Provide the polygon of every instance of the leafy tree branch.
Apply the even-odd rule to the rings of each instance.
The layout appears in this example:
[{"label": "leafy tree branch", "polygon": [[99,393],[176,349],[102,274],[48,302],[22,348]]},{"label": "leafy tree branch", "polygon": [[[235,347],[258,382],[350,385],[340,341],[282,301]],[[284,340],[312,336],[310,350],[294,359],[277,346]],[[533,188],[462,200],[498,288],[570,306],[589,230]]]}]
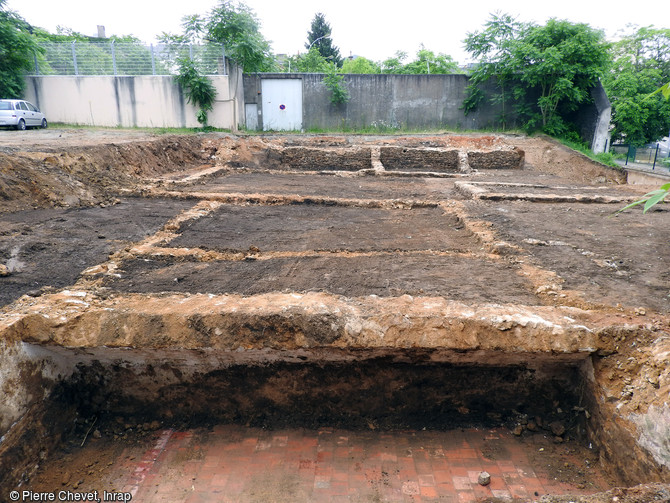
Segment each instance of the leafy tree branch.
[{"label": "leafy tree branch", "polygon": [[656,141],[667,134],[670,127],[670,85],[670,30],[650,27],[634,28],[626,34],[619,41],[612,44],[611,51],[613,58],[612,66],[603,79],[603,84],[612,104],[612,140],[621,141],[637,146]]},{"label": "leafy tree branch", "polygon": [[[499,87],[491,102],[501,104],[503,116],[500,121],[505,125],[510,101],[514,104],[514,112],[523,119],[525,130],[541,129],[547,133],[559,136],[566,133],[570,128],[565,119],[568,114],[590,99],[589,91],[606,69],[609,60],[608,49],[603,33],[584,24],[577,24],[562,20],[551,19],[543,26],[518,22],[507,14],[496,13],[492,16],[482,31],[470,33],[465,40],[466,50],[481,60],[471,77],[472,85],[464,104],[465,113],[475,110],[483,101],[482,86],[491,80]],[[529,96],[538,96],[529,101]]]},{"label": "leafy tree branch", "polygon": [[324,79],[325,86],[331,91],[331,102],[336,105],[342,104],[348,102],[350,98],[349,93],[344,82],[344,76],[335,72],[336,71],[332,70],[327,73]]},{"label": "leafy tree branch", "polygon": [[191,58],[183,58],[178,61],[179,67],[179,73],[175,76],[175,80],[182,89],[187,97],[187,102],[199,107],[196,117],[199,123],[203,124],[203,128],[207,127],[208,112],[213,111],[213,105],[216,95],[216,90],[210,79],[205,76],[200,74]]},{"label": "leafy tree branch", "polygon": [[[626,206],[617,211],[616,214],[620,213],[630,208],[644,204],[643,213],[645,213],[659,203],[664,202],[666,198],[670,193],[670,183],[666,183],[659,188],[644,195],[641,199]],[[666,100],[670,100],[670,82],[668,82],[653,93],[662,93]]]},{"label": "leafy tree branch", "polygon": [[15,13],[4,8],[5,0],[0,0],[0,97],[7,98],[21,98],[25,87],[24,74],[33,67],[35,55],[41,52],[32,34],[33,29],[28,23]]}]

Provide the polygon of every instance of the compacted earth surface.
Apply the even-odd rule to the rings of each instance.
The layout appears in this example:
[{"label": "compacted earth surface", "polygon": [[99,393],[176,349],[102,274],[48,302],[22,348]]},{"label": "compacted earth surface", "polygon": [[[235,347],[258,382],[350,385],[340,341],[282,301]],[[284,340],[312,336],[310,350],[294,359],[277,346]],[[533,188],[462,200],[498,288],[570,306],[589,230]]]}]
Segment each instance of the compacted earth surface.
[{"label": "compacted earth surface", "polygon": [[670,213],[663,204],[643,215],[640,209],[616,212],[654,187],[627,184],[625,173],[593,162],[547,138],[508,135],[320,136],[153,135],[137,131],[52,129],[26,132],[0,131],[0,394],[0,501],[48,501],[49,495],[80,501],[420,501],[535,501],[641,502],[670,500],[670,286],[668,232]]}]

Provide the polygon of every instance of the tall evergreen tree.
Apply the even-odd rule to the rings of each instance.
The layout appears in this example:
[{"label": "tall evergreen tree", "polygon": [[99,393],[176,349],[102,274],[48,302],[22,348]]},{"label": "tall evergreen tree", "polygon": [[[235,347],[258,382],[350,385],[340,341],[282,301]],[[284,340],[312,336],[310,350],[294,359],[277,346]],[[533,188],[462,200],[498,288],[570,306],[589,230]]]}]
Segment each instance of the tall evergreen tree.
[{"label": "tall evergreen tree", "polygon": [[322,13],[317,13],[314,18],[311,24],[311,29],[308,33],[308,41],[304,47],[309,50],[313,46],[317,48],[319,52],[325,59],[334,63],[340,68],[343,61],[339,51],[339,48],[333,45],[331,36],[331,29],[330,24],[326,22],[325,17]]}]

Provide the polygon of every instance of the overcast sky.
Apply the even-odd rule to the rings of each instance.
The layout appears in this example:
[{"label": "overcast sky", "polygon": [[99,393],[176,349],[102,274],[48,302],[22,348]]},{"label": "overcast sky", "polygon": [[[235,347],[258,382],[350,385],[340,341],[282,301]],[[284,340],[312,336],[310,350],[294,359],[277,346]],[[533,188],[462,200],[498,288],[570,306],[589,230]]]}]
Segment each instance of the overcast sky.
[{"label": "overcast sky", "polygon": [[[605,31],[610,40],[628,24],[664,28],[670,25],[667,0],[646,0],[643,9],[617,7],[616,3],[590,0],[531,1],[469,0],[458,1],[412,0],[401,2],[369,0],[246,0],[246,4],[256,12],[262,24],[261,31],[272,44],[273,52],[288,54],[302,53],[311,21],[317,12],[323,12],[332,28],[332,39],[344,57],[353,54],[377,61],[393,56],[398,49],[414,55],[422,42],[430,51],[447,53],[461,64],[469,59],[462,46],[467,33],[481,29],[491,13],[501,10],[515,16],[518,20],[543,23],[551,17],[585,23]],[[155,37],[162,32],[179,32],[182,16],[190,14],[205,14],[219,2],[215,0],[106,0],[93,2],[89,0],[8,0],[6,7],[17,12],[30,23],[53,32],[60,25],[88,35],[97,35],[96,25],[105,25],[107,35],[133,35],[148,43],[155,43]]]}]

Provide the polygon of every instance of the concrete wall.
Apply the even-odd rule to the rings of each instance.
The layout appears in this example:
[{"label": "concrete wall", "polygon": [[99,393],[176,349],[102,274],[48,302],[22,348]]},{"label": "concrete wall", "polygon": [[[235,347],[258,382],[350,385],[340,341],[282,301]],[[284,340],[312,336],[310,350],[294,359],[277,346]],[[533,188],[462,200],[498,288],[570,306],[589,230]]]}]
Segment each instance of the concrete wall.
[{"label": "concrete wall", "polygon": [[[473,130],[499,127],[500,105],[490,103],[465,116],[462,108],[469,80],[466,75],[345,75],[345,83],[351,98],[347,103],[336,105],[330,102],[331,92],[324,86],[324,74],[256,74],[244,75],[233,65],[229,65],[231,74],[224,76],[210,76],[217,90],[217,98],[209,118],[210,126],[234,130],[241,126],[263,129],[262,79],[299,79],[302,83],[303,95],[302,130],[337,129],[342,130],[368,127],[413,129],[440,128]],[[187,103],[184,95],[171,76],[28,76],[25,97],[45,112],[49,121],[88,125],[136,127],[198,127],[195,107]],[[603,151],[611,108],[601,85],[592,91],[594,103],[579,111],[575,120],[582,125],[582,135],[595,151]],[[512,129],[518,126],[513,116],[507,119],[507,127]],[[483,91],[485,95],[491,92],[490,88]]]},{"label": "concrete wall", "polygon": [[[463,74],[441,75],[424,75],[352,74],[344,75],[344,82],[351,97],[347,103],[335,105],[330,102],[331,92],[325,87],[323,74],[280,74],[265,73],[244,75],[244,99],[248,109],[247,117],[258,114],[254,126],[263,130],[262,89],[261,80],[266,79],[301,79],[303,86],[303,130],[363,128],[377,125],[380,129],[391,128],[416,129],[441,128],[473,130],[482,129],[499,129],[502,115],[502,105],[494,101],[495,86],[491,84],[483,87],[483,100],[478,108],[466,116],[462,109],[470,79]],[[590,92],[594,102],[584,106],[569,118],[579,125],[582,138],[597,152],[604,151],[611,114],[611,105],[602,86],[599,82]],[[513,129],[521,127],[513,111],[515,104],[509,101],[506,105],[506,129]]]},{"label": "concrete wall", "polygon": [[609,138],[609,128],[611,117],[611,104],[608,98],[605,90],[599,81],[590,91],[593,102],[580,108],[570,119],[580,125],[580,137],[590,145],[591,150],[597,153],[604,152],[607,146]]},{"label": "concrete wall", "polygon": [[[196,119],[197,108],[187,103],[186,98],[171,76],[27,76],[26,97],[46,114],[48,121],[97,126],[150,127],[200,127]],[[241,72],[233,67],[229,76],[214,75],[209,77],[217,90],[216,102],[207,119],[210,126],[235,130],[239,123],[244,123],[244,109]]]},{"label": "concrete wall", "polygon": [[351,98],[346,104],[335,105],[330,102],[331,92],[323,85],[324,74],[256,74],[244,76],[245,104],[258,104],[259,112],[258,127],[262,129],[261,80],[265,78],[280,79],[301,79],[303,84],[303,129],[339,129],[368,127],[373,125],[411,129],[448,127],[454,129],[477,129],[492,127],[496,124],[499,111],[497,106],[482,107],[466,117],[462,109],[469,77],[462,75],[367,75],[353,74],[345,75],[345,83]]}]

